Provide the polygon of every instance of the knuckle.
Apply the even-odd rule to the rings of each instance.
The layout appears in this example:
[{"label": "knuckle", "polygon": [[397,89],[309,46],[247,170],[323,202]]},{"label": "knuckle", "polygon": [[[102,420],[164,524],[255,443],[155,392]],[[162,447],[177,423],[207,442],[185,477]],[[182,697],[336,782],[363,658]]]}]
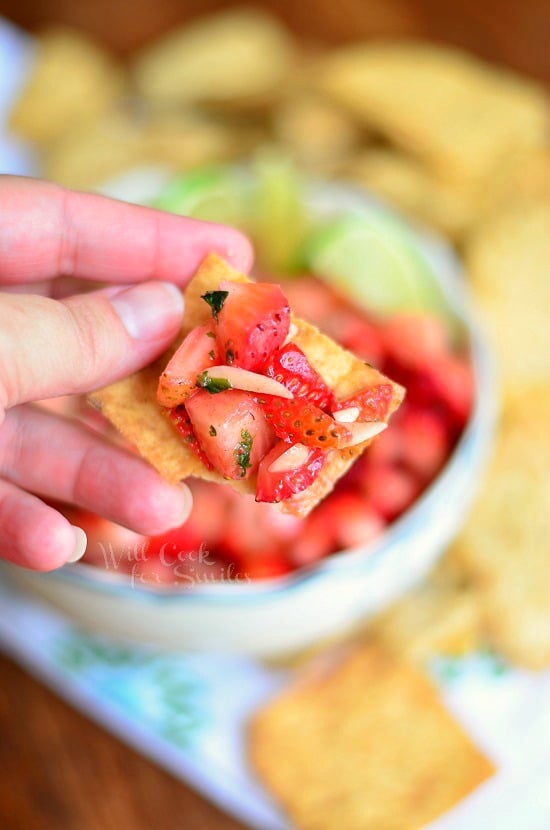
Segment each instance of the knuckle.
[{"label": "knuckle", "polygon": [[72,330],[72,339],[74,340],[75,358],[78,363],[78,376],[75,380],[78,386],[94,384],[113,368],[121,359],[121,340],[116,329],[111,323],[111,314],[106,313],[106,304],[84,297],[80,297],[74,300],[64,303]]}]

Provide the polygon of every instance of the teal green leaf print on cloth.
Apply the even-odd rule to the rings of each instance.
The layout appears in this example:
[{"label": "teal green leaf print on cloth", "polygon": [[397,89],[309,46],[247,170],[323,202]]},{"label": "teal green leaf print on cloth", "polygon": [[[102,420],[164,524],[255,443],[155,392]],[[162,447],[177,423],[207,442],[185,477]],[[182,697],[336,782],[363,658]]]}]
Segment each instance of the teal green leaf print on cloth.
[{"label": "teal green leaf print on cloth", "polygon": [[203,685],[200,679],[190,668],[184,658],[119,644],[74,631],[57,639],[53,651],[56,661],[64,670],[95,689],[105,698],[129,715],[137,718],[156,732],[160,736],[183,748],[190,746],[206,719],[206,713],[201,706]]}]

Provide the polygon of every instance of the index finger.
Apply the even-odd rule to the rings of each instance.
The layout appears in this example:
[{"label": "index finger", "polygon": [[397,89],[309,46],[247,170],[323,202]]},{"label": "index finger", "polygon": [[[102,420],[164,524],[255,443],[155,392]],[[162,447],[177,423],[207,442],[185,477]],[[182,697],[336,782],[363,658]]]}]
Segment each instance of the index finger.
[{"label": "index finger", "polygon": [[0,283],[5,285],[37,281],[64,275],[99,281],[122,283],[156,279],[185,284],[208,253],[215,252],[226,259],[237,269],[247,272],[252,265],[252,248],[246,237],[235,229],[165,213],[161,211],[116,201],[102,196],[71,191],[45,181],[0,175]]}]

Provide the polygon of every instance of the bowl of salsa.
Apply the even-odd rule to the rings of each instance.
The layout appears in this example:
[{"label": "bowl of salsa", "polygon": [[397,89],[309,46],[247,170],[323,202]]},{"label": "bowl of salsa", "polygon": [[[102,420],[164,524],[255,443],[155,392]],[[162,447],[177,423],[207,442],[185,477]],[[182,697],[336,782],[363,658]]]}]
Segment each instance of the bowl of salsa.
[{"label": "bowl of salsa", "polygon": [[[281,284],[294,312],[406,389],[406,398],[386,429],[337,484],[332,492],[304,519],[282,513],[275,504],[259,503],[222,485],[191,479],[195,507],[183,526],[159,537],[144,537],[85,512],[67,507],[72,522],[85,528],[89,542],[84,560],[51,574],[18,573],[17,578],[93,630],[177,649],[227,651],[270,657],[287,654],[350,630],[380,611],[425,576],[457,532],[473,497],[490,443],[494,413],[493,372],[456,256],[439,238],[405,224],[391,210],[345,184],[304,182],[284,160],[262,160],[254,169],[216,168],[158,180],[155,192],[137,198],[162,208],[240,226],[253,237],[259,257],[252,276]],[[108,191],[124,199],[127,179],[109,184]],[[107,428],[94,412],[83,410],[99,429]],[[134,200],[140,174],[137,170],[130,188]]]}]

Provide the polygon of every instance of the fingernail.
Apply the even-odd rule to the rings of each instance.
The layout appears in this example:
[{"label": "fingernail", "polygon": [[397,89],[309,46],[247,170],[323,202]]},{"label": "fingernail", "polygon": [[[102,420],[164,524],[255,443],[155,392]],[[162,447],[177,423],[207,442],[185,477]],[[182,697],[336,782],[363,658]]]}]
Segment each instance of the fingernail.
[{"label": "fingernail", "polygon": [[72,555],[67,559],[67,563],[75,563],[83,557],[86,551],[87,545],[87,536],[83,529],[77,526],[71,525],[75,536],[75,545]]},{"label": "fingernail", "polygon": [[135,339],[154,339],[166,335],[167,331],[177,326],[181,319],[183,311],[183,298],[180,290],[171,283],[158,281],[136,285],[109,298],[111,304],[130,336]]},{"label": "fingernail", "polygon": [[183,496],[183,500],[180,502],[181,506],[174,520],[175,522],[174,527],[178,527],[187,521],[193,507],[193,497],[189,488],[186,484],[181,483],[176,485],[175,489],[179,491]]}]

